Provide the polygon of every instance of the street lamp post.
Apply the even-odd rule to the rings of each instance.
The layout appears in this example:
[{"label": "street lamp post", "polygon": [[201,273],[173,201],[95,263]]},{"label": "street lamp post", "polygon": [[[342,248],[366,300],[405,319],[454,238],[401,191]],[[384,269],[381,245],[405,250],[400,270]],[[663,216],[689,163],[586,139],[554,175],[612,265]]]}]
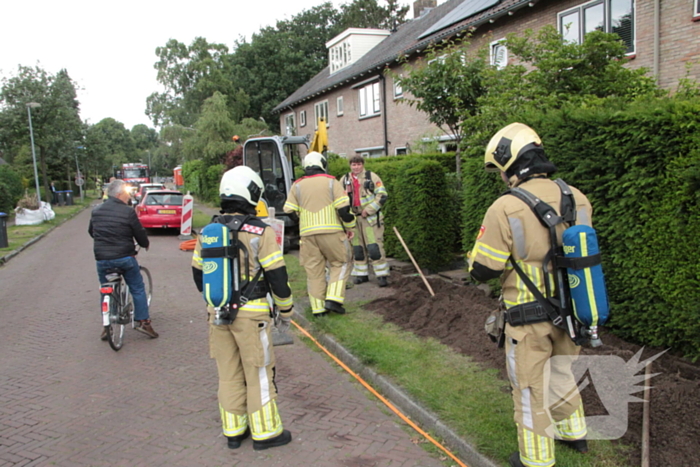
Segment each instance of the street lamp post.
[{"label": "street lamp post", "polygon": [[34,173],[36,190],[37,199],[39,204],[39,208],[41,207],[41,203],[39,183],[34,141],[32,124],[31,113],[31,108],[36,108],[42,106],[38,103],[34,102],[29,102],[27,106],[30,133],[31,147],[32,152]]}]

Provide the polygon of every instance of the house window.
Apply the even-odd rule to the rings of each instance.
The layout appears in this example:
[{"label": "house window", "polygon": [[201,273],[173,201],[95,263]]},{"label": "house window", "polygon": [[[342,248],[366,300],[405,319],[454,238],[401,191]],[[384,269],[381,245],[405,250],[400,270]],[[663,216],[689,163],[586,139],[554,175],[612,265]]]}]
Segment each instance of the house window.
[{"label": "house window", "polygon": [[490,47],[490,64],[494,66],[498,69],[502,69],[506,66],[508,62],[508,58],[507,49],[504,43],[503,39],[497,41],[491,42]]},{"label": "house window", "polygon": [[700,17],[700,0],[696,0],[695,2],[695,6],[694,17]]},{"label": "house window", "polygon": [[559,30],[565,40],[578,44],[582,43],[585,34],[597,30],[617,34],[626,45],[626,54],[635,53],[634,0],[596,0],[558,14],[558,24]]},{"label": "house window", "polygon": [[336,102],[337,106],[337,116],[342,116],[344,113],[343,97],[341,96],[339,97],[338,97]]},{"label": "house window", "polygon": [[296,134],[295,115],[294,113],[290,113],[285,116],[285,128],[286,134],[287,136],[291,136]]},{"label": "house window", "polygon": [[305,110],[300,112],[300,127],[302,127],[306,126],[306,112]]},{"label": "house window", "polygon": [[329,125],[328,120],[328,102],[329,101],[325,100],[314,105],[314,118],[315,116],[314,128],[318,130],[318,122],[320,118],[323,118],[326,123],[326,127],[330,126]]},{"label": "house window", "polygon": [[367,85],[359,89],[359,99],[360,117],[365,117],[374,116],[380,114],[380,95],[379,82],[377,81]]},{"label": "house window", "polygon": [[398,147],[396,148],[395,149],[395,155],[406,155],[407,153],[407,148],[405,147]]},{"label": "house window", "polygon": [[352,60],[351,50],[351,46],[349,42],[343,42],[329,49],[329,61],[331,70],[331,74],[336,72],[340,70],[350,64]]},{"label": "house window", "polygon": [[398,99],[403,97],[403,90],[401,85],[399,79],[395,79],[394,82],[394,99]]}]

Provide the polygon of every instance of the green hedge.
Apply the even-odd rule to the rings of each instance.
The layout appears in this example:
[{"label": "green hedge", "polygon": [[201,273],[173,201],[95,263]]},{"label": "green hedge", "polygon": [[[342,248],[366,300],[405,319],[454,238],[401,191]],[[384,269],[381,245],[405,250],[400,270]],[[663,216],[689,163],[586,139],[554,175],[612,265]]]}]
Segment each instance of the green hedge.
[{"label": "green hedge", "polygon": [[16,206],[18,201],[23,195],[23,189],[21,177],[8,165],[0,165],[0,212],[4,212],[8,214],[12,212]]},{"label": "green hedge", "polygon": [[184,163],[182,167],[182,174],[185,184],[185,190],[197,195],[202,200],[218,204],[219,196],[219,189],[220,181],[225,169],[225,165],[219,164],[207,167],[204,161],[200,160],[192,160]]},{"label": "green hedge", "polygon": [[[540,134],[549,157],[559,168],[558,176],[580,189],[589,197],[594,209],[594,225],[598,231],[611,306],[611,327],[622,337],[646,345],[674,348],[693,360],[700,358],[700,264],[693,254],[700,249],[700,198],[697,191],[700,172],[700,100],[658,99],[624,105],[614,102],[603,107],[569,108],[522,116],[521,121],[530,125]],[[485,175],[481,166],[482,155],[474,150],[465,164],[465,227],[462,237],[472,239],[486,209],[504,187],[494,174]]]}]

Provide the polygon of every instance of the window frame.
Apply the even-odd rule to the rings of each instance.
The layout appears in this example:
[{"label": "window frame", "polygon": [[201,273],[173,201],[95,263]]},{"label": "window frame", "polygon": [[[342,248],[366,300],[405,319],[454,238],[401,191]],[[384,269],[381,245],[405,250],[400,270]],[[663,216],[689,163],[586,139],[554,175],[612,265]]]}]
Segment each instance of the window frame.
[{"label": "window frame", "polygon": [[[611,34],[613,27],[611,16],[611,2],[616,0],[593,0],[576,5],[566,10],[561,11],[557,13],[557,28],[561,35],[565,37],[565,25],[563,22],[563,18],[576,13],[577,19],[578,35],[576,43],[581,44],[586,33],[585,12],[593,8],[598,5],[603,5],[603,31]],[[627,56],[635,55],[637,50],[636,46],[637,38],[636,28],[637,26],[636,15],[637,11],[636,4],[636,0],[630,0],[631,4],[631,41],[630,50],[626,52]],[[620,36],[621,40],[625,40]]]},{"label": "window frame", "polygon": [[[491,42],[489,46],[489,63],[497,69],[500,70],[506,67],[508,63],[508,50],[505,44],[505,38],[502,38]],[[496,51],[500,47],[504,52],[504,63],[499,66],[499,64],[496,60]]]},{"label": "window frame", "polygon": [[[318,129],[318,121],[320,116],[325,118],[326,124],[326,128],[330,127],[329,126],[329,116],[328,99],[321,101],[314,104],[314,129]],[[321,115],[319,115],[319,109],[322,109]]]},{"label": "window frame", "polygon": [[300,127],[305,127],[307,122],[306,121],[306,110],[302,110],[301,112],[300,110],[300,116],[299,121],[300,119]]},{"label": "window frame", "polygon": [[340,117],[344,115],[344,101],[343,96],[340,96],[336,98],[336,116]]},{"label": "window frame", "polygon": [[[359,119],[372,118],[381,115],[381,90],[379,86],[379,80],[375,80],[357,89],[358,93],[358,109]],[[371,106],[371,112],[368,110]]]},{"label": "window frame", "polygon": [[[285,131],[287,136],[291,136],[295,135],[296,131],[296,112],[292,112],[285,115]],[[291,133],[290,131],[290,127],[289,123],[291,119],[292,126],[291,124]]]},{"label": "window frame", "polygon": [[[394,155],[407,155],[408,153],[408,148],[404,146],[405,147],[396,147],[394,151]],[[403,152],[398,152],[401,151]]]},{"label": "window frame", "polygon": [[398,79],[395,78],[393,82],[394,94],[394,100],[401,99],[403,99],[404,95],[402,87]]},{"label": "window frame", "polygon": [[695,21],[699,20],[700,18],[700,0],[695,0],[694,3],[694,12],[693,17]]}]

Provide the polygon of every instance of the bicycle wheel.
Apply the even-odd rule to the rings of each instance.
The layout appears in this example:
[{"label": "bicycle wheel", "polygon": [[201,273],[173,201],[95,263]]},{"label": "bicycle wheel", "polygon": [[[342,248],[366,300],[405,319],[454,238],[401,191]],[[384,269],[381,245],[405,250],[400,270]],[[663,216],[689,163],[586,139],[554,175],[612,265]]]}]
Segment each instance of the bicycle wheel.
[{"label": "bicycle wheel", "polygon": [[147,303],[150,308],[152,298],[152,291],[153,287],[152,282],[152,278],[150,272],[146,267],[140,266],[140,268],[142,275],[147,296]]},{"label": "bicycle wheel", "polygon": [[122,348],[125,326],[123,322],[124,307],[123,296],[125,285],[123,278],[121,283],[115,286],[110,303],[110,317],[109,324],[107,327],[108,341],[110,346],[114,351],[118,351]]}]

